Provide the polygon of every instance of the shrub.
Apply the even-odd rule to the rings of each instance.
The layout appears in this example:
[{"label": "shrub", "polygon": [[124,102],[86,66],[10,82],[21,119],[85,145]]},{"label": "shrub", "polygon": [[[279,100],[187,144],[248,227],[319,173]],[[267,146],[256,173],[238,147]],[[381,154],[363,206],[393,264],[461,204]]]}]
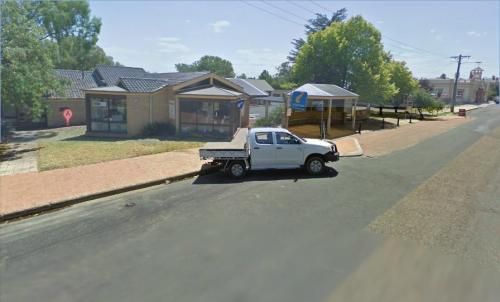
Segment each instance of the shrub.
[{"label": "shrub", "polygon": [[255,127],[269,127],[276,126],[281,124],[284,110],[281,106],[273,109],[269,114],[267,118],[263,118],[257,119],[255,123]]},{"label": "shrub", "polygon": [[174,135],[175,133],[175,126],[169,123],[163,123],[155,122],[144,127],[142,134],[145,136],[163,136]]},{"label": "shrub", "polygon": [[8,137],[12,130],[12,126],[6,122],[2,121],[1,124],[1,130],[2,140],[3,140]]}]

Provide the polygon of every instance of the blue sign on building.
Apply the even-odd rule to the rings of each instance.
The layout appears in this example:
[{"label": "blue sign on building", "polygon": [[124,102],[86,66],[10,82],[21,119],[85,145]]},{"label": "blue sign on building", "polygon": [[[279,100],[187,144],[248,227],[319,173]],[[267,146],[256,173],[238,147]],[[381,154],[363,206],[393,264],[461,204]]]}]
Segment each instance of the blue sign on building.
[{"label": "blue sign on building", "polygon": [[307,106],[307,101],[308,97],[307,92],[299,91],[293,91],[290,96],[290,105],[293,110],[298,111],[305,111]]},{"label": "blue sign on building", "polygon": [[244,101],[245,100],[241,99],[237,101],[236,104],[236,105],[238,109],[242,109],[244,105]]}]

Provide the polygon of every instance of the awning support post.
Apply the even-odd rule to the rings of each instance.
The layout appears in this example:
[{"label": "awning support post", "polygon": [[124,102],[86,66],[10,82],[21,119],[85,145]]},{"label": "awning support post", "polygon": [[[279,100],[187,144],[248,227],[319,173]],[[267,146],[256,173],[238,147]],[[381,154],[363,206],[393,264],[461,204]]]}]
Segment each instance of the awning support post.
[{"label": "awning support post", "polygon": [[328,134],[331,124],[332,105],[332,99],[329,100],[328,111],[328,115],[327,122],[326,133]]},{"label": "awning support post", "polygon": [[354,99],[354,103],[352,107],[352,129],[354,130],[356,129],[355,125],[356,121],[357,103],[357,99],[358,98]]}]

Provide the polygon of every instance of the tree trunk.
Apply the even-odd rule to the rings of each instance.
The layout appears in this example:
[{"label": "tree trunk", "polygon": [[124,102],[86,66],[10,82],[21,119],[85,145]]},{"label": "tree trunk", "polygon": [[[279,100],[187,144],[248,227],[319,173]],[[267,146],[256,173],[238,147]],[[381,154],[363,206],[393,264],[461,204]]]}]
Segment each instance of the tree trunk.
[{"label": "tree trunk", "polygon": [[418,110],[420,116],[420,120],[423,120],[424,118],[422,111],[422,110],[420,107]]},{"label": "tree trunk", "polygon": [[383,111],[383,107],[380,106],[379,109],[379,114],[381,117],[383,113],[382,109]]}]

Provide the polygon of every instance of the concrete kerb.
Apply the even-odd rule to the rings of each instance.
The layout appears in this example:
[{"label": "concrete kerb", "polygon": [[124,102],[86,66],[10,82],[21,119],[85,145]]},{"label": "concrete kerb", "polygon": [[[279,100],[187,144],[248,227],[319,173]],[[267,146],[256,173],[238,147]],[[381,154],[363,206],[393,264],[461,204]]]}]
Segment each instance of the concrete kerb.
[{"label": "concrete kerb", "polygon": [[346,137],[333,140],[327,140],[327,141],[332,143],[336,143],[337,145],[342,144],[342,140],[343,141],[351,140],[354,145],[356,148],[356,150],[349,152],[344,152],[339,148],[340,157],[357,157],[361,156],[365,153],[364,152],[362,148],[357,139],[351,136],[347,137]]},{"label": "concrete kerb", "polygon": [[199,170],[178,175],[172,177],[164,178],[123,187],[94,193],[51,203],[45,205],[6,214],[0,216],[0,223],[8,222],[12,220],[25,218],[31,216],[48,212],[68,207],[77,204],[96,199],[145,188],[153,186],[175,182],[201,175],[205,175],[216,172],[220,168],[215,166],[206,166],[208,167],[203,167]]}]

